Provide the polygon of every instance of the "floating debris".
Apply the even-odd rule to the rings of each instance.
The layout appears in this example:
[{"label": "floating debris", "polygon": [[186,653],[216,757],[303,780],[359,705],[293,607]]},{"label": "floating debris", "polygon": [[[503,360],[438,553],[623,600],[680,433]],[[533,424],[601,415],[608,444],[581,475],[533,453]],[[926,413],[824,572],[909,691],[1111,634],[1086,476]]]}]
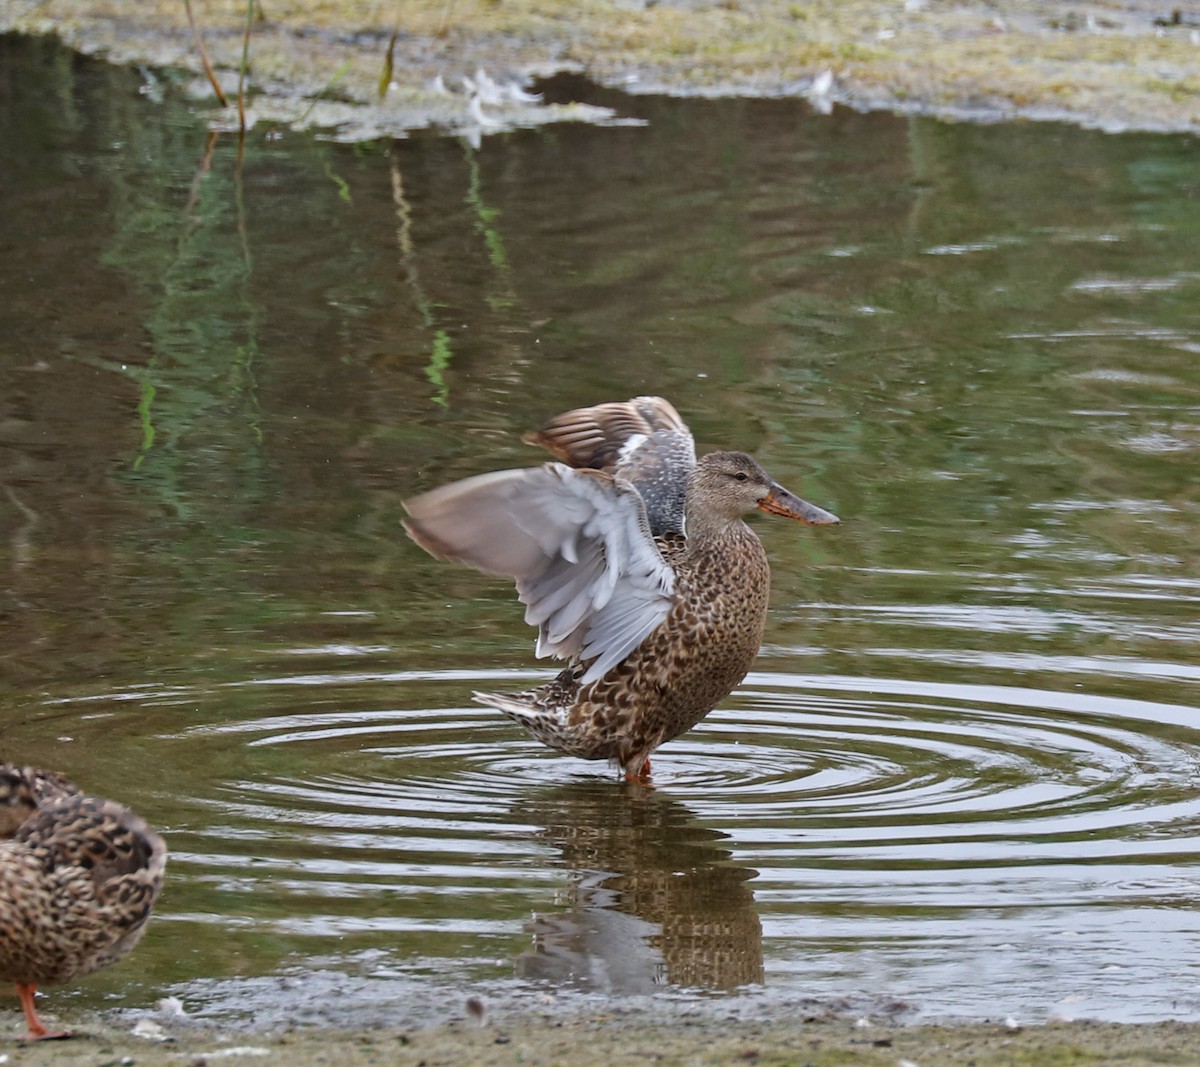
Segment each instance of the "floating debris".
[{"label": "floating debris", "polygon": [[835,77],[832,69],[828,69],[815,77],[804,95],[806,96],[814,110],[819,114],[826,115],[831,113],[833,105],[831,94],[835,85]]},{"label": "floating debris", "polygon": [[174,1018],[187,1018],[188,1016],[181,1000],[177,997],[173,996],[168,996],[160,999],[156,1002],[155,1007],[156,1011],[163,1015]]},{"label": "floating debris", "polygon": [[149,1041],[164,1042],[170,1040],[169,1036],[161,1025],[152,1020],[143,1018],[136,1023],[130,1032],[135,1036]]}]

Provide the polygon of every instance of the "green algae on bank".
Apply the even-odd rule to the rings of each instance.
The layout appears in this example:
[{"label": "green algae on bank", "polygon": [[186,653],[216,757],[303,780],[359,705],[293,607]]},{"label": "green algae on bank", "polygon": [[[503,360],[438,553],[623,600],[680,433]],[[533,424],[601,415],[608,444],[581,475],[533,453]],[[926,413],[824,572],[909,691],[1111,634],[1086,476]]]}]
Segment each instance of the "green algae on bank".
[{"label": "green algae on bank", "polygon": [[[260,119],[337,128],[344,139],[366,139],[434,124],[455,133],[483,133],[553,121],[613,122],[608,109],[496,105],[482,118],[461,84],[481,68],[509,84],[568,70],[629,91],[716,95],[814,95],[818,102],[988,121],[1017,118],[1054,119],[1112,130],[1200,131],[1200,21],[1174,15],[1166,0],[1092,0],[1067,6],[1050,0],[948,3],[937,0],[572,0],[416,0],[400,5],[374,0],[264,0],[251,44],[252,83]],[[118,0],[0,0],[0,30],[56,35],[73,48],[121,62],[201,70],[183,5],[174,0],[144,0],[135,6]],[[195,0],[193,5],[214,65],[222,72],[237,71],[241,52],[244,5]],[[380,101],[377,87],[392,43],[392,90]]]}]

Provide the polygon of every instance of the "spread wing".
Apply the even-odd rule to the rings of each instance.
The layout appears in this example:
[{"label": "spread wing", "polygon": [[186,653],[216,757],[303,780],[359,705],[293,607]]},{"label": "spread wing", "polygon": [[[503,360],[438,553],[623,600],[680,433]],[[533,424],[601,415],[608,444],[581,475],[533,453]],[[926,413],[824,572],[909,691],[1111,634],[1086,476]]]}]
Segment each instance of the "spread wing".
[{"label": "spread wing", "polygon": [[537,655],[591,663],[582,679],[584,685],[603,676],[638,646],[665,619],[671,607],[675,575],[658,550],[649,531],[645,505],[639,492],[624,480],[596,470],[574,470],[557,462],[539,467],[496,472],[463,480],[411,499],[404,504],[411,517],[403,524],[413,540],[434,556],[466,563],[484,572],[514,578],[520,599],[526,606],[525,620],[538,628]]},{"label": "spread wing", "polygon": [[541,429],[524,435],[524,442],[541,446],[572,467],[602,470],[634,485],[645,501],[649,528],[655,537],[684,532],[684,507],[688,477],[696,462],[693,436],[673,406],[662,397],[646,396],[572,410],[555,417]]}]

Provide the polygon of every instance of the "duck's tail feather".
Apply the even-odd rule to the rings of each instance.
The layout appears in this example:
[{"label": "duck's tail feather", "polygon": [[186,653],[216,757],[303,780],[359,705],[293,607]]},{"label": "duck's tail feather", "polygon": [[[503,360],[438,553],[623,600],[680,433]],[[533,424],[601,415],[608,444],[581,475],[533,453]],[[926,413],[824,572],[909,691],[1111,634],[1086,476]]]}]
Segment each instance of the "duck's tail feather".
[{"label": "duck's tail feather", "polygon": [[498,710],[518,723],[527,727],[535,723],[557,723],[562,716],[554,710],[539,706],[533,701],[534,693],[501,693],[474,691],[471,698],[477,703]]}]

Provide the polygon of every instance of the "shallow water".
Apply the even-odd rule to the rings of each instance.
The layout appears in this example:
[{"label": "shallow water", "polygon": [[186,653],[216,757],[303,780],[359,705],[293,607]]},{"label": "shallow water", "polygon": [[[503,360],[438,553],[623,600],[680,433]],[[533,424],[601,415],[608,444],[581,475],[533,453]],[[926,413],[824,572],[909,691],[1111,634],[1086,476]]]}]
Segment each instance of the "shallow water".
[{"label": "shallow water", "polygon": [[[1200,1018],[1200,708],[1197,454],[1200,450],[1200,178],[1193,139],[1100,134],[1047,125],[972,127],[844,112],[814,117],[803,103],[629,99],[561,81],[547,91],[608,103],[647,127],[563,127],[466,143],[428,138],[350,149],[282,131],[255,130],[239,169],[236,142],[208,136],[155,80],[85,62],[44,44],[0,40],[0,293],[0,600],[6,757],[61,768],[91,790],[124,799],[167,833],[173,861],[157,919],[134,960],[51,996],[56,1004],[141,1006],[175,993],[193,1013],[229,1022],[451,1014],[471,989],[515,1004],[655,994],[745,1010],[799,1002],[974,1017]],[[757,521],[774,567],[773,613],[756,671],[699,729],[660,750],[652,792],[625,787],[606,768],[554,755],[469,698],[470,690],[548,678],[506,585],[427,558],[399,534],[403,497],[455,477],[537,460],[519,433],[565,407],[647,392],[670,396],[704,446],[752,449],[784,485],[843,516],[836,530]]]}]

